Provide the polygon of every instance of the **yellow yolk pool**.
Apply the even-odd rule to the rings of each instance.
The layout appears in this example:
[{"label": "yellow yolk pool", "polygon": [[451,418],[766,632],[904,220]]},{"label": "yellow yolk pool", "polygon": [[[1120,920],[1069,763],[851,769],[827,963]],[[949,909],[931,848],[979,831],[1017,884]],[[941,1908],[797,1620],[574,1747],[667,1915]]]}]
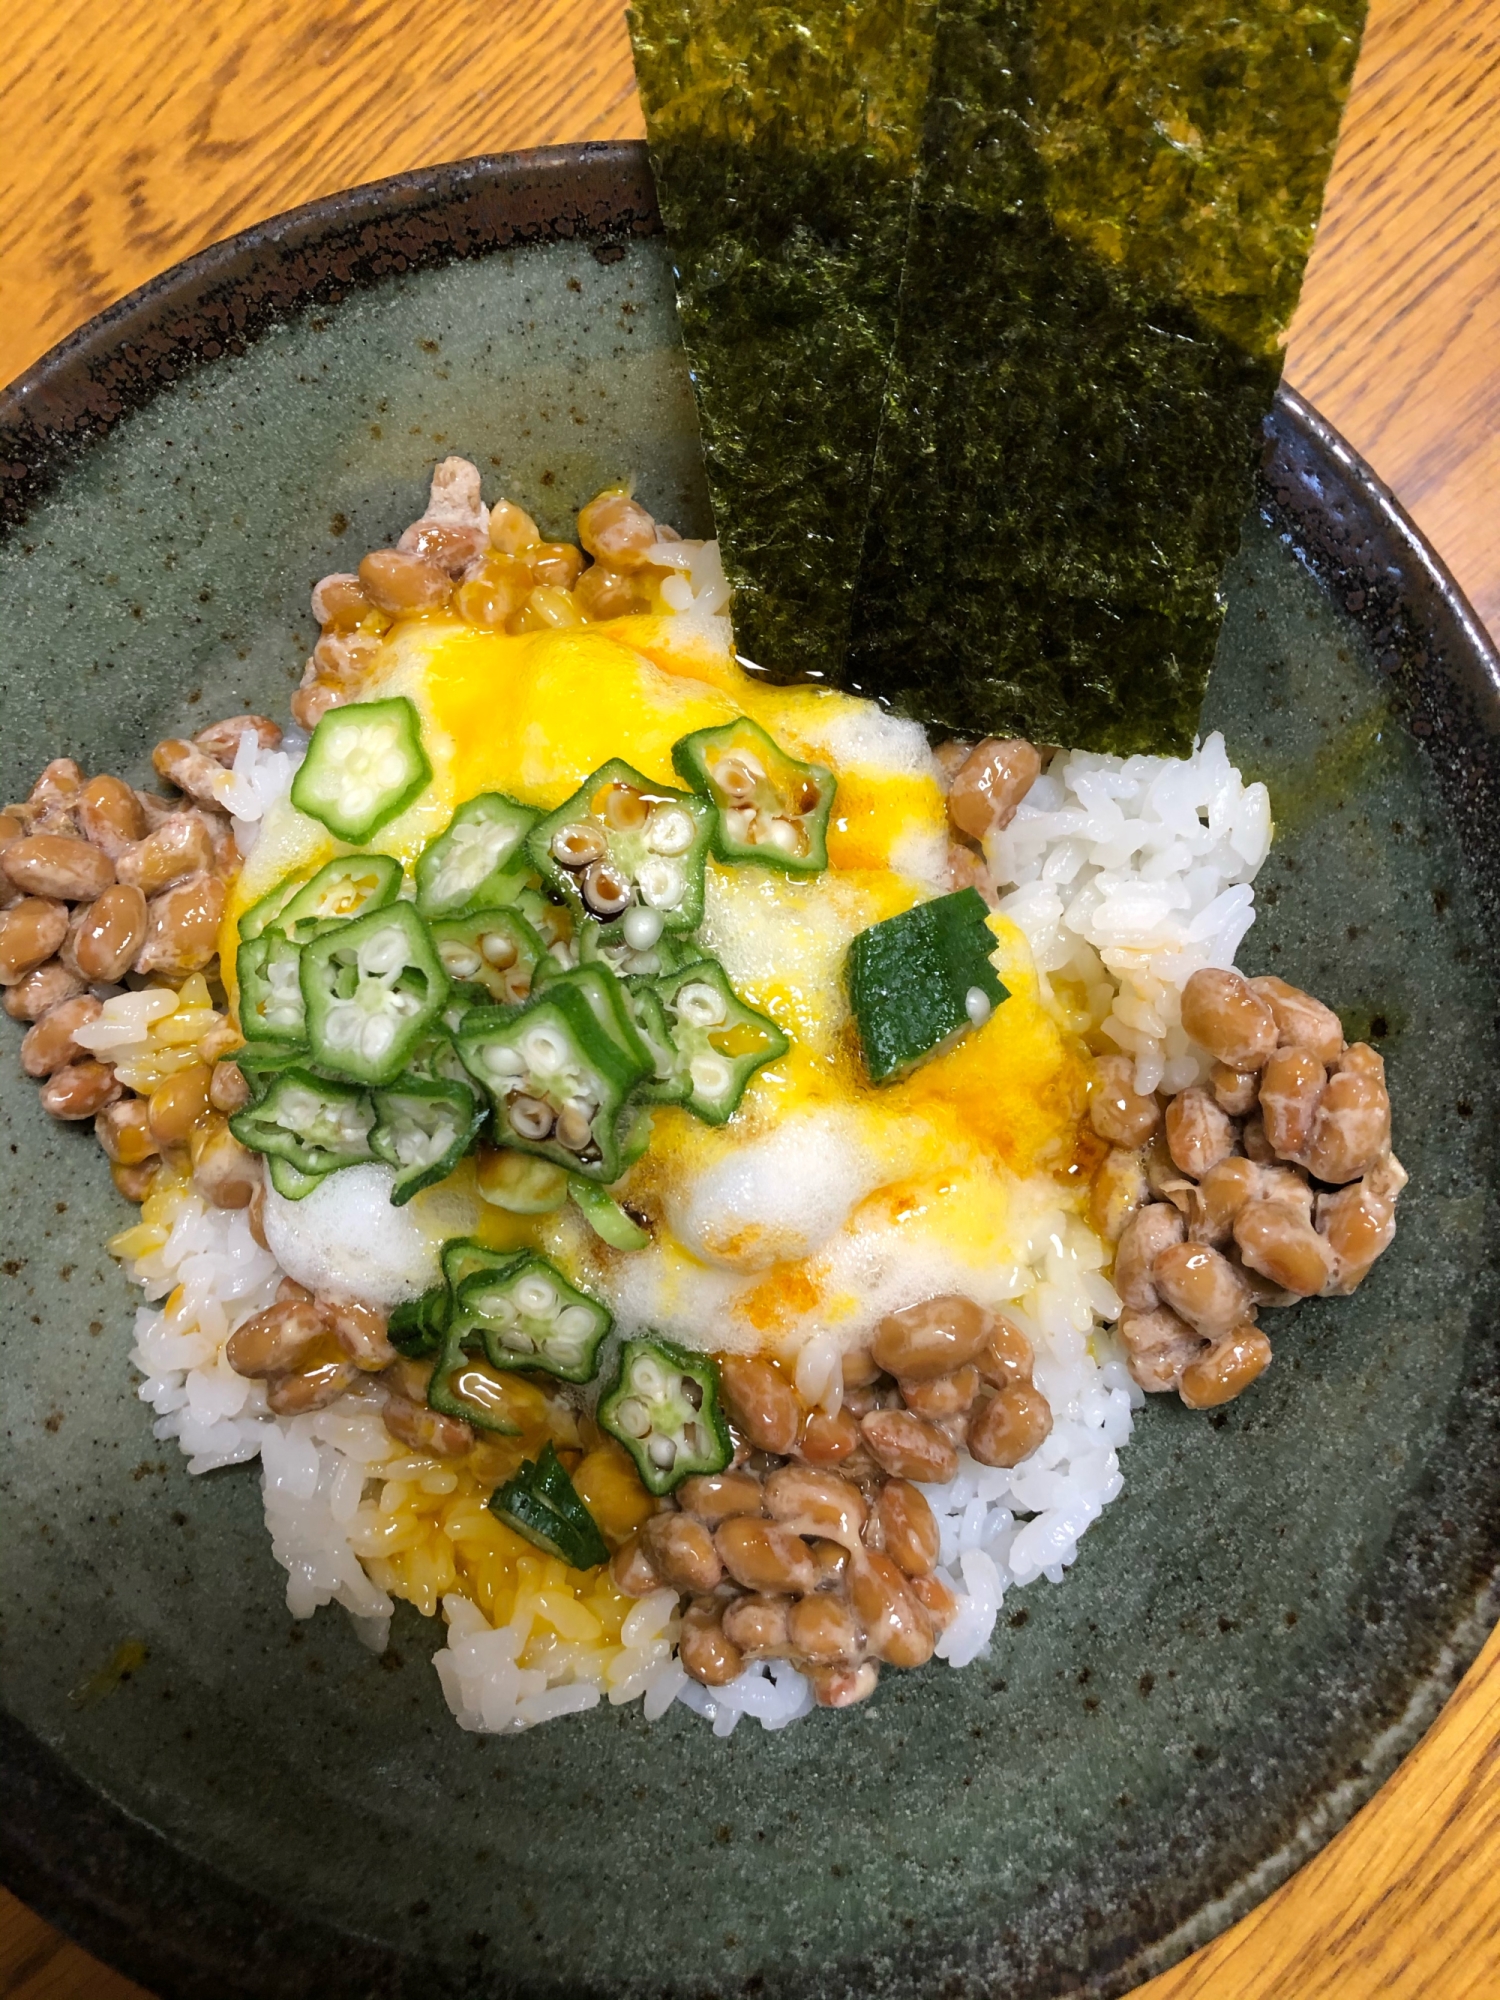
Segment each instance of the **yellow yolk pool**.
[{"label": "yellow yolk pool", "polygon": [[[712,633],[688,619],[641,618],[511,638],[440,619],[409,621],[391,632],[364,698],[406,694],[416,704],[434,776],[428,791],[371,843],[408,867],[466,799],[493,790],[551,810],[607,759],[622,758],[652,779],[675,783],[670,748],[684,734],[749,714],[794,756],[831,765],[838,779],[826,873],[812,878],[710,862],[702,938],[745,1001],[772,1016],[792,1040],[787,1056],[757,1073],[729,1124],[709,1127],[676,1106],[657,1109],[650,1147],[614,1192],[652,1222],[652,1246],[626,1254],[604,1247],[572,1209],[519,1218],[480,1201],[472,1164],[392,1219],[376,1168],[336,1174],[302,1204],[273,1201],[273,1247],[286,1266],[358,1293],[362,1255],[379,1266],[386,1300],[433,1282],[440,1239],[465,1227],[498,1244],[533,1244],[609,1303],[626,1333],[649,1326],[692,1347],[771,1351],[789,1357],[814,1334],[853,1345],[887,1310],[948,1289],[998,1304],[1022,1291],[1050,1216],[1073,1204],[1063,1175],[1073,1152],[1084,1095],[1084,1061],[1043,1006],[1026,943],[1014,926],[994,917],[995,963],[1011,997],[960,1043],[896,1084],[874,1089],[864,1074],[842,980],[854,934],[947,887],[944,794],[923,731],[862,700],[815,687],[778,688],[744,673]],[[237,916],[291,872],[306,873],[342,849],[285,800],[268,814],[226,916],[224,963],[232,964]]]}]

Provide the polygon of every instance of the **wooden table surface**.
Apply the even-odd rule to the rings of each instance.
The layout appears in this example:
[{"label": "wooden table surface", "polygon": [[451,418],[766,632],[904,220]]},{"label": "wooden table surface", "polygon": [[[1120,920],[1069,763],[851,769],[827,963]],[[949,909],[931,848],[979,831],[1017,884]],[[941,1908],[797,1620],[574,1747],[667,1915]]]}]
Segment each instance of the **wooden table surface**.
[{"label": "wooden table surface", "polygon": [[[163,268],[243,225],[329,191],[422,164],[553,142],[642,134],[618,0],[269,0],[200,0],[186,13],[151,0],[21,0],[6,35],[4,160],[0,162],[0,381],[7,380],[77,324]],[[1370,0],[1370,20],[1320,237],[1289,346],[1288,377],[1379,470],[1432,540],[1493,632],[1500,626],[1500,219],[1500,0]],[[1389,1783],[1326,1850],[1233,1930],[1144,1989],[1150,2000],[1447,2000],[1500,1994],[1500,1636],[1497,1632],[1432,1731]],[[32,2000],[120,2000],[137,1993],[0,1892],[0,1994]]]}]

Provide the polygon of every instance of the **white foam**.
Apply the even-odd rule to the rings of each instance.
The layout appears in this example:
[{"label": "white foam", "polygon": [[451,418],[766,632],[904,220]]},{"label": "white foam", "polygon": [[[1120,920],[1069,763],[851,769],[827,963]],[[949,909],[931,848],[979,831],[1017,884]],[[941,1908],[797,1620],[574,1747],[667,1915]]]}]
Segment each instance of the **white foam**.
[{"label": "white foam", "polygon": [[814,1254],[845,1222],[856,1203],[888,1176],[885,1161],[867,1145],[856,1117],[825,1109],[793,1115],[759,1137],[744,1139],[714,1165],[668,1195],[668,1219],[677,1238],[706,1264],[750,1272]]},{"label": "white foam", "polygon": [[456,1188],[433,1190],[403,1207],[392,1207],[389,1197],[396,1170],[383,1164],[367,1164],[333,1173],[301,1201],[288,1201],[267,1188],[264,1225],[268,1245],[283,1270],[307,1288],[332,1297],[361,1299],[387,1308],[417,1295],[440,1280],[439,1250],[444,1237],[471,1234],[479,1216],[476,1202]]}]

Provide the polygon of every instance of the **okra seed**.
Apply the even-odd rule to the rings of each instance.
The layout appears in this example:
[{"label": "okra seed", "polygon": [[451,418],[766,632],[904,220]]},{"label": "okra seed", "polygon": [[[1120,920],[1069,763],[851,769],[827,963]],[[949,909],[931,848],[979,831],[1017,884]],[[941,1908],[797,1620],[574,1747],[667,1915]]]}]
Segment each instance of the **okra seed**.
[{"label": "okra seed", "polygon": [[517,1050],[507,1047],[487,1047],[482,1052],[482,1061],[487,1072],[497,1078],[518,1078],[524,1073],[526,1065],[523,1057]]},{"label": "okra seed", "polygon": [[992,1011],[992,1002],[982,988],[975,986],[968,989],[965,999],[965,1010],[971,1022],[976,1026],[981,1025],[988,1019]]},{"label": "okra seed", "polygon": [[556,1334],[568,1342],[585,1340],[593,1331],[595,1324],[595,1315],[585,1306],[572,1305],[564,1308],[558,1315],[556,1322]]},{"label": "okra seed", "polygon": [[674,909],[681,903],[686,885],[685,871],[680,863],[665,856],[652,856],[645,861],[638,872],[637,885],[643,901],[653,908],[666,910]]},{"label": "okra seed", "polygon": [[752,844],[756,813],[753,807],[732,808],[725,815],[726,828],[730,838],[737,843],[743,845]]},{"label": "okra seed", "polygon": [[592,1134],[591,1122],[588,1116],[576,1107],[570,1105],[563,1110],[557,1119],[556,1134],[559,1143],[573,1152],[581,1152],[588,1143]]},{"label": "okra seed", "polygon": [[556,1311],[558,1303],[556,1290],[543,1276],[533,1275],[522,1279],[515,1287],[515,1300],[523,1315],[535,1318],[546,1317]]},{"label": "okra seed", "polygon": [[607,825],[618,831],[638,831],[646,825],[650,811],[647,800],[633,787],[617,782],[609,787],[602,800],[602,815]]},{"label": "okra seed", "polygon": [[632,1385],[641,1395],[660,1398],[668,1392],[668,1382],[661,1368],[648,1356],[641,1356],[636,1362],[632,1372]]},{"label": "okra seed", "polygon": [[439,946],[439,955],[446,971],[454,978],[460,980],[469,980],[474,978],[482,968],[483,961],[480,954],[467,945],[453,940],[445,940]]},{"label": "okra seed", "polygon": [[616,1420],[632,1437],[643,1438],[649,1434],[651,1427],[649,1412],[643,1403],[633,1397],[622,1402],[616,1413]]},{"label": "okra seed", "polygon": [[732,1071],[729,1063],[719,1056],[703,1054],[693,1058],[689,1066],[689,1073],[695,1092],[702,1097],[712,1100],[727,1094],[732,1086]]},{"label": "okra seed", "polygon": [[527,1032],[520,1040],[519,1049],[527,1068],[534,1074],[545,1074],[562,1068],[568,1058],[569,1050],[564,1038],[546,1024],[539,1024]]},{"label": "okra seed", "polygon": [[757,774],[751,770],[750,760],[742,757],[725,757],[711,773],[713,784],[729,799],[742,800],[753,797]]},{"label": "okra seed", "polygon": [[669,1469],[674,1465],[677,1454],[676,1444],[670,1439],[662,1437],[653,1437],[648,1446],[648,1454],[653,1464],[663,1469]]},{"label": "okra seed", "polygon": [[514,940],[500,932],[486,932],[481,941],[481,949],[484,961],[499,970],[508,969],[516,963],[518,951]]},{"label": "okra seed", "polygon": [[788,819],[779,817],[771,820],[764,836],[765,843],[784,853],[796,854],[804,843],[801,829]]},{"label": "okra seed", "polygon": [[623,918],[623,931],[627,946],[638,952],[650,951],[659,941],[664,931],[664,920],[659,911],[645,907],[637,907],[628,911]]},{"label": "okra seed", "polygon": [[680,1018],[687,1026],[703,1029],[721,1026],[727,1018],[727,1009],[722,996],[715,987],[705,982],[693,982],[680,987],[675,999],[675,1007]]},{"label": "okra seed", "polygon": [[607,851],[607,843],[602,833],[595,827],[586,823],[570,823],[554,832],[550,845],[554,858],[569,869],[581,869],[589,863],[603,858]]},{"label": "okra seed", "polygon": [[508,1113],[511,1124],[520,1136],[535,1141],[545,1139],[553,1128],[554,1114],[549,1104],[537,1098],[519,1094],[510,1100]]},{"label": "okra seed", "polygon": [[646,828],[645,838],[647,847],[657,855],[674,856],[686,853],[693,843],[695,828],[691,816],[679,806],[659,807],[651,816]]},{"label": "okra seed", "polygon": [[600,916],[608,918],[618,915],[632,901],[633,893],[630,882],[607,860],[598,860],[590,863],[584,871],[582,879],[582,894],[590,909]]}]

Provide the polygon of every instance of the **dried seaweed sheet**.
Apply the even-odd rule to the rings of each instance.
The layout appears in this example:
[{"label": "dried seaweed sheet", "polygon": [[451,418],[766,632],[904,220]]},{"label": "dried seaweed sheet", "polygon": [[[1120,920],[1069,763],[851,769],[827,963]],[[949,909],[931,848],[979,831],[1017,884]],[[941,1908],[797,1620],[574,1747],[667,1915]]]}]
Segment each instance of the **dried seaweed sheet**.
[{"label": "dried seaweed sheet", "polygon": [[862,539],[923,126],[935,0],[803,0],[796,7],[751,0],[634,0],[630,23],[659,196],[673,251],[683,334],[694,378],[708,474],[741,652],[778,677],[838,677],[847,648],[853,585]]},{"label": "dried seaweed sheet", "polygon": [[1012,733],[1117,752],[1189,748],[1221,621],[1220,574],[1233,552],[1322,196],[1363,21],[1363,0],[1250,0],[1236,11],[1210,0],[943,0],[937,23],[921,178],[915,199],[846,678],[921,719],[966,733]]}]

